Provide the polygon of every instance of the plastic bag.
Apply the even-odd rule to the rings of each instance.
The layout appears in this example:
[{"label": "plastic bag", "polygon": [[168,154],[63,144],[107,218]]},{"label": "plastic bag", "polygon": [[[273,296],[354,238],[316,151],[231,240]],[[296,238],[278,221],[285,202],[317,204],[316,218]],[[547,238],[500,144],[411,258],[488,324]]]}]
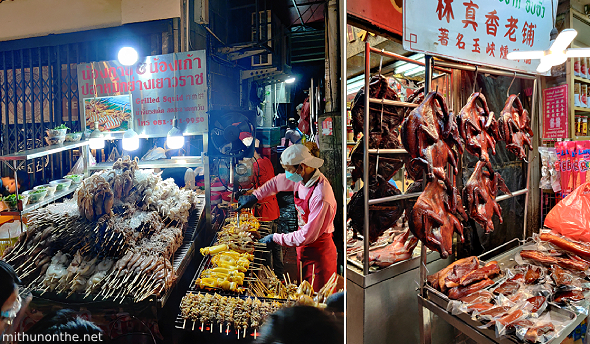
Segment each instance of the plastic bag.
[{"label": "plastic bag", "polygon": [[535,321],[534,320],[527,326],[523,324],[517,324],[515,327],[516,337],[523,341],[535,343],[547,343],[552,339],[559,336],[562,331],[571,322],[566,322],[551,318],[551,313],[547,313],[542,317]]},{"label": "plastic bag", "polygon": [[121,156],[116,147],[113,147],[113,148],[107,160],[107,162],[114,162],[118,160]]},{"label": "plastic bag", "polygon": [[[77,174],[83,174],[84,172],[84,161],[83,156],[80,156],[77,161],[68,174],[68,175]],[[96,161],[93,155],[89,153],[89,158],[88,167],[96,165]]]},{"label": "plastic bag", "polygon": [[[465,297],[460,300],[450,300],[447,306],[447,311],[454,315],[476,311],[477,308],[490,303],[493,298],[493,296],[488,290],[482,289],[471,294]],[[463,302],[467,297],[471,302]]]},{"label": "plastic bag", "polygon": [[143,161],[151,161],[161,159],[166,159],[166,152],[163,148],[159,147],[154,147],[148,151],[141,159]]},{"label": "plastic bag", "polygon": [[544,226],[550,228],[555,232],[567,237],[575,240],[590,241],[590,183],[584,183],[577,188],[569,195],[559,202],[547,215],[544,222]]}]

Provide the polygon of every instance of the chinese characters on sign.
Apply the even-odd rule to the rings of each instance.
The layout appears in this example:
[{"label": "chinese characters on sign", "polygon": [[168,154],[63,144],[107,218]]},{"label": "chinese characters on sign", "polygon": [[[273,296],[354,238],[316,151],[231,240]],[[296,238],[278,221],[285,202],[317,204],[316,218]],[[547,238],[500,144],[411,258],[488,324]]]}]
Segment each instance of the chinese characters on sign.
[{"label": "chinese characters on sign", "polygon": [[122,66],[116,61],[97,62],[78,65],[78,72],[80,103],[86,105],[79,110],[87,128],[94,128],[94,122],[98,122],[100,131],[124,131],[131,127],[140,135],[150,137],[165,137],[172,126],[172,120],[176,116],[179,129],[185,134],[192,135],[208,132],[208,103],[206,73],[206,52],[202,50],[196,51],[154,56],[149,56],[132,66]]},{"label": "chinese characters on sign", "polygon": [[543,90],[543,111],[544,115],[543,126],[543,138],[564,138],[568,137],[568,132],[568,84],[565,85],[549,88]]},{"label": "chinese characters on sign", "polygon": [[549,34],[552,28],[551,0],[423,0],[419,1],[405,0],[403,8],[404,14],[404,46],[406,50],[439,56],[481,65],[485,65],[529,73],[535,73],[537,65],[530,60],[511,61],[507,59],[508,52],[519,50],[544,50],[550,47]]}]

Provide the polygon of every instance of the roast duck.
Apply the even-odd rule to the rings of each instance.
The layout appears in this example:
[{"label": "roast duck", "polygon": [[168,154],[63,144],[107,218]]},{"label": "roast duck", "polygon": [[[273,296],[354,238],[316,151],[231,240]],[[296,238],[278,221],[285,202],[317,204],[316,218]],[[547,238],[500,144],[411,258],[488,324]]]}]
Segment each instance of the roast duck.
[{"label": "roast duck", "polygon": [[[399,158],[381,157],[383,156],[369,155],[369,175],[379,174],[383,176],[392,176],[404,166],[404,160]],[[363,150],[364,138],[361,138],[353,148],[350,154],[350,162],[347,164],[355,168],[351,172],[352,183],[354,183],[363,177]],[[377,162],[378,164],[378,170],[377,167]]]},{"label": "roast duck", "polygon": [[410,112],[402,124],[401,131],[402,142],[411,157],[410,166],[420,166],[426,169],[428,182],[423,192],[416,201],[408,218],[409,227],[413,234],[417,237],[429,248],[438,251],[444,259],[452,252],[452,237],[454,232],[459,233],[463,241],[462,225],[455,215],[459,214],[466,220],[466,215],[462,207],[461,198],[454,185],[454,178],[447,178],[446,166],[451,165],[453,175],[457,174],[457,163],[458,153],[452,148],[456,147],[460,154],[462,150],[459,133],[453,114],[449,111],[442,95],[437,92],[430,92],[419,106]]},{"label": "roast duck", "polygon": [[[373,242],[390,227],[394,226],[397,221],[403,214],[405,206],[403,200],[383,203],[369,206],[369,241]],[[355,237],[358,233],[363,233],[364,223],[364,189],[367,185],[366,183],[362,188],[352,196],[347,206],[347,215],[350,220]],[[372,199],[387,197],[402,194],[399,190],[389,183],[390,175],[386,178],[380,175],[369,177],[369,198]]]},{"label": "roast duck", "polygon": [[500,136],[506,143],[506,148],[511,151],[520,159],[526,160],[525,145],[532,149],[531,137],[534,135],[531,128],[531,121],[527,110],[524,109],[518,95],[510,95],[506,102],[499,119],[499,132]]},{"label": "roast duck", "polygon": [[460,154],[462,150],[460,142],[459,132],[453,114],[449,112],[445,101],[442,95],[437,92],[430,92],[419,106],[410,112],[410,114],[404,120],[401,127],[401,137],[403,146],[407,150],[411,157],[410,165],[419,164],[427,168],[428,179],[436,177],[449,185],[446,181],[446,177],[444,172],[446,164],[449,163],[454,167],[454,173],[457,173],[456,167],[457,153],[452,149],[456,146]]},{"label": "roast duck", "polygon": [[[405,108],[400,107],[375,103],[370,103],[369,108],[369,146],[372,148],[399,148],[398,128],[404,117]],[[369,85],[369,97],[372,98],[399,101],[399,96],[389,84],[387,79],[381,75],[376,75],[371,78]],[[351,109],[352,120],[351,122],[355,139],[359,133],[363,132],[364,120],[364,103],[365,91],[362,87],[354,98]]]},{"label": "roast duck", "polygon": [[[463,210],[458,193],[449,192],[441,182],[435,179],[427,184],[426,188],[417,200],[410,214],[408,223],[411,231],[417,237],[430,249],[439,252],[442,258],[446,258],[452,253],[453,233],[457,232],[463,242],[463,226],[459,220],[454,214],[458,212],[465,220],[467,217]],[[454,212],[451,208],[452,204],[458,204]]]},{"label": "roast duck", "polygon": [[[412,257],[412,254],[418,243],[418,238],[413,237],[408,240],[410,232],[408,230],[398,235],[394,238],[393,242],[385,246],[370,251],[369,258],[370,263],[383,268],[400,261],[406,260]],[[357,259],[362,261],[363,257],[363,251],[357,254]]]},{"label": "roast duck", "polygon": [[483,227],[487,233],[493,231],[494,227],[492,217],[495,213],[499,218],[500,223],[502,223],[501,208],[495,200],[499,189],[508,194],[511,194],[500,174],[491,170],[491,163],[479,160],[472,174],[463,189],[463,201],[468,215]]},{"label": "roast duck", "polygon": [[489,162],[489,156],[488,149],[495,155],[495,147],[496,143],[499,138],[498,129],[498,124],[492,112],[490,112],[484,95],[479,92],[475,92],[469,98],[466,104],[461,110],[457,118],[457,121],[459,133],[464,142],[466,150],[483,161]]}]

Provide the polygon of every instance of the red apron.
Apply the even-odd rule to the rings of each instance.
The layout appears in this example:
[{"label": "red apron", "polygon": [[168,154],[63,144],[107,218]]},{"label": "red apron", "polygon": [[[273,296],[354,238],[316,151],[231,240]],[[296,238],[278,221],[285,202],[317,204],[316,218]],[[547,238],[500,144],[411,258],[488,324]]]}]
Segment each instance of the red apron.
[{"label": "red apron", "polygon": [[[302,270],[303,278],[310,283],[312,282],[312,271],[315,276],[313,286],[314,290],[317,291],[326,284],[332,275],[337,269],[337,252],[336,247],[332,239],[332,233],[322,233],[314,242],[307,245],[296,247],[297,255],[297,264],[302,266]],[[295,206],[298,212],[299,225],[307,223],[309,214],[309,201],[317,184],[308,193],[305,199],[300,199],[296,190],[294,196]]]}]

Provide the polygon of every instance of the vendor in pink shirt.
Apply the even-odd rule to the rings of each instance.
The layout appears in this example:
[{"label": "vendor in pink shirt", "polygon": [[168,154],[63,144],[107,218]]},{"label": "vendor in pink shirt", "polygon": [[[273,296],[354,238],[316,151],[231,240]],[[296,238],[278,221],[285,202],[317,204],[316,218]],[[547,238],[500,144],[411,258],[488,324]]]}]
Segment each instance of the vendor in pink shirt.
[{"label": "vendor in pink shirt", "polygon": [[285,149],[281,156],[281,163],[285,170],[285,174],[280,174],[268,181],[250,195],[239,197],[239,208],[248,208],[254,206],[258,201],[282,191],[293,191],[298,217],[298,231],[286,234],[271,234],[261,239],[262,243],[296,247],[298,263],[301,267],[304,279],[312,283],[312,271],[315,275],[313,286],[316,291],[325,285],[337,268],[337,250],[332,238],[334,227],[333,223],[336,212],[336,202],[331,185],[324,175],[317,169],[323,165],[323,160],[311,154],[307,146],[296,144]]}]

